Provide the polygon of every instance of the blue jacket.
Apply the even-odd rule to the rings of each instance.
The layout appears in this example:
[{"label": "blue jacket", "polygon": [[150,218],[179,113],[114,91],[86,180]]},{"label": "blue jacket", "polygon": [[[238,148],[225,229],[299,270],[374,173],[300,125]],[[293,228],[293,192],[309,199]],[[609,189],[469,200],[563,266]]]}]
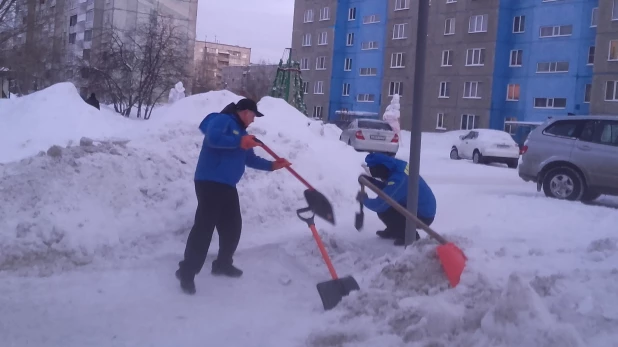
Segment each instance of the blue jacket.
[{"label": "blue jacket", "polygon": [[213,181],[235,186],[244,174],[245,166],[264,171],[272,171],[272,162],[256,155],[252,149],[246,150],[240,147],[241,137],[248,134],[244,126],[235,114],[217,113],[210,113],[201,123],[199,128],[204,135],[204,139],[198,161],[194,179],[198,181]]},{"label": "blue jacket", "polygon": [[[408,182],[408,176],[409,168],[407,162],[379,153],[371,153],[365,158],[368,168],[380,164],[385,165],[391,173],[385,183],[381,185],[377,185],[385,193],[403,206],[407,206]],[[423,178],[419,176],[419,184],[418,201],[417,216],[427,218],[435,217],[436,211],[436,200],[432,191]],[[378,213],[384,212],[390,208],[389,204],[379,197],[372,199],[366,199],[363,204],[369,209]]]}]

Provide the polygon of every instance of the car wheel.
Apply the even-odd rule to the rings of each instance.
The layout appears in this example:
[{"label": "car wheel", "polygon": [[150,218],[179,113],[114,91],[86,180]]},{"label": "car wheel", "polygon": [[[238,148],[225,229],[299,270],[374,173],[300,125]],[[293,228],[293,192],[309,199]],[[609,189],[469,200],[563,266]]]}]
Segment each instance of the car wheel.
[{"label": "car wheel", "polygon": [[457,148],[452,148],[451,152],[450,153],[450,159],[455,160],[459,160],[460,158],[458,154],[458,152]]},{"label": "car wheel", "polygon": [[516,159],[511,159],[507,164],[509,168],[516,169],[518,166],[518,161],[520,160]]},{"label": "car wheel", "polygon": [[580,199],[582,195],[584,182],[578,173],[572,169],[565,166],[550,170],[544,177],[543,182],[543,189],[546,196],[557,199],[573,201]]},{"label": "car wheel", "polygon": [[473,162],[477,164],[482,164],[484,162],[483,158],[481,154],[478,150],[475,150],[473,154]]}]

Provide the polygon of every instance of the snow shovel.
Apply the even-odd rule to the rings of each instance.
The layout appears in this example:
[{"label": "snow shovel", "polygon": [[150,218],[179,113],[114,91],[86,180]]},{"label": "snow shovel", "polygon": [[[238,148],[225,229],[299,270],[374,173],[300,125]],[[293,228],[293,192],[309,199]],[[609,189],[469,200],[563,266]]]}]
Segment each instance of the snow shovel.
[{"label": "snow shovel", "polygon": [[[300,182],[304,184],[307,188],[304,192],[304,195],[309,207],[314,214],[324,219],[335,226],[335,220],[332,206],[325,196],[314,188],[293,169],[287,166],[287,170],[291,172]],[[266,152],[276,159],[280,159],[280,157],[261,141],[257,139],[255,139]]]},{"label": "snow shovel", "polygon": [[413,214],[386,194],[380,189],[371,183],[367,178],[360,175],[358,179],[361,187],[366,186],[387,202],[391,206],[408,218],[412,220],[433,238],[437,240],[441,245],[437,247],[437,253],[446,275],[452,287],[456,287],[460,280],[460,277],[465,267],[466,258],[462,250],[452,243],[448,241],[421,221]]},{"label": "snow shovel", "polygon": [[321,282],[316,285],[317,290],[323,303],[324,310],[329,310],[333,308],[346,296],[351,292],[355,290],[361,290],[356,280],[350,276],[339,278],[334,268],[326,250],[314,224],[314,214],[310,217],[303,217],[301,214],[312,211],[311,207],[305,207],[307,208],[298,209],[297,212],[298,217],[308,225],[312,232],[314,238],[317,244],[324,261],[331,275],[332,280]]},{"label": "snow shovel", "polygon": [[[362,202],[359,203],[360,207],[360,211],[356,213],[355,218],[355,227],[357,231],[359,231],[363,228],[364,224],[364,216],[363,207],[364,207]],[[365,193],[364,192],[364,187],[365,186],[361,185],[361,192]]]}]

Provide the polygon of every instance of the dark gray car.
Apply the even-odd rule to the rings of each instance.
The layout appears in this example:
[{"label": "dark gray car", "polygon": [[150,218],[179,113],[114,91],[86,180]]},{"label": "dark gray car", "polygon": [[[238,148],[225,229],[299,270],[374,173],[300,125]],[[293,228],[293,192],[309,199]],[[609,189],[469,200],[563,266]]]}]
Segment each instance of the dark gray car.
[{"label": "dark gray car", "polygon": [[560,199],[588,201],[594,200],[603,194],[612,195],[618,195],[618,116],[570,116],[552,118],[536,128],[529,135],[523,146],[521,161],[518,169],[519,175],[523,180],[537,183],[537,191],[543,190],[546,196]]}]

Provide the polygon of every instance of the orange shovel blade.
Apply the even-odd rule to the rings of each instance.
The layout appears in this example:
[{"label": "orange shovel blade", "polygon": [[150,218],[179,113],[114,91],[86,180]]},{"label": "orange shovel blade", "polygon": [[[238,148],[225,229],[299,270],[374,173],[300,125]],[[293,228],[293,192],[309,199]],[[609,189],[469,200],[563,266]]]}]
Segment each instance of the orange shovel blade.
[{"label": "orange shovel blade", "polygon": [[461,275],[465,267],[466,258],[462,250],[452,243],[450,242],[443,245],[437,246],[437,253],[443,268],[450,283],[452,287],[456,287],[460,280]]}]

